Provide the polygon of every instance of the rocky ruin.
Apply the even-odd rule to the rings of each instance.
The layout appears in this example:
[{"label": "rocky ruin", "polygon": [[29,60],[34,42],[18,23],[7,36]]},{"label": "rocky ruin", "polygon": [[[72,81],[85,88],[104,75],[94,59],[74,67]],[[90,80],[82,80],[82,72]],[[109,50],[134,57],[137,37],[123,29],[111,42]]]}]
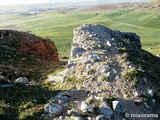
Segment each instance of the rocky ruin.
[{"label": "rocky ruin", "polygon": [[[138,118],[138,117],[131,118],[130,115],[134,113],[135,114],[156,114],[155,119],[157,119],[160,112],[160,106],[158,102],[159,90],[158,92],[159,85],[154,83],[154,81],[158,82],[158,77],[155,76],[153,81],[150,81],[153,77],[148,71],[148,63],[147,59],[151,58],[154,59],[159,60],[159,59],[142,50],[141,47],[140,37],[134,33],[130,32],[121,32],[116,30],[112,30],[104,26],[100,25],[85,24],[74,29],[74,34],[72,47],[69,61],[66,69],[50,80],[50,83],[61,82],[61,85],[69,86],[69,84],[65,83],[69,78],[69,82],[73,80],[75,84],[72,84],[73,88],[69,90],[60,93],[52,98],[53,102],[48,103],[45,108],[45,116],[42,117],[42,119],[48,119],[63,120],[67,119],[80,120],[106,120],[110,119],[115,120],[124,120],[129,119],[138,120],[147,119],[143,117]],[[160,76],[159,72],[157,75]]]}]

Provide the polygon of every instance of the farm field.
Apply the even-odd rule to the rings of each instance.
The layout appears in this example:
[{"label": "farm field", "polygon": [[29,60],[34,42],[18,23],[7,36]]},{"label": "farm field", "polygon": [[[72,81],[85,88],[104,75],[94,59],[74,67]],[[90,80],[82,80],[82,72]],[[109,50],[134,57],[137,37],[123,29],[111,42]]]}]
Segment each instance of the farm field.
[{"label": "farm field", "polygon": [[136,6],[132,8],[128,8],[115,10],[106,10],[98,11],[92,10],[88,11],[75,9],[70,11],[64,12],[55,11],[36,15],[28,16],[16,14],[8,15],[0,15],[1,18],[0,21],[2,23],[0,26],[1,29],[13,29],[25,31],[40,36],[47,38],[49,38],[54,41],[59,50],[60,58],[67,56],[68,58],[70,51],[72,42],[73,34],[73,29],[83,24],[93,24],[98,23],[102,25],[106,26],[114,30],[118,30],[126,32],[134,32],[140,36],[142,44],[142,49],[143,49],[152,53],[156,55],[160,53],[160,18],[160,14],[154,11],[146,11],[138,10]]}]

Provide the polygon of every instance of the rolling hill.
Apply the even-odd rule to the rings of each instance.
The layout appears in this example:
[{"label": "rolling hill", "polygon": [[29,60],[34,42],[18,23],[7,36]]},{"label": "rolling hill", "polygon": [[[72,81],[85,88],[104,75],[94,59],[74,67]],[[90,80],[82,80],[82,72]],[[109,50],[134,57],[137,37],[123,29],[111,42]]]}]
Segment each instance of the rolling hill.
[{"label": "rolling hill", "polygon": [[[59,11],[59,10],[47,13],[43,13],[41,14],[28,16],[24,15],[17,14],[5,15],[0,15],[2,24],[0,26],[1,29],[16,29],[21,30],[38,35],[38,36],[47,37],[53,40],[57,46],[60,54],[60,57],[67,56],[69,55],[69,51],[71,46],[72,36],[73,38],[72,32],[74,28],[82,24],[87,23],[99,23],[101,24],[109,27],[116,30],[117,29],[123,31],[130,31],[135,32],[139,35],[140,35],[142,43],[144,49],[156,55],[160,53],[160,42],[159,37],[160,27],[160,14],[154,9],[158,9],[159,5],[156,0],[155,2],[139,4],[140,5],[135,5],[130,8],[131,7],[123,8],[117,8],[116,10],[112,10],[108,9],[100,11],[88,11],[84,9],[79,9],[69,10],[63,9],[64,12]],[[146,6],[150,6],[148,8],[144,7]],[[153,11],[149,10],[153,8]]]}]

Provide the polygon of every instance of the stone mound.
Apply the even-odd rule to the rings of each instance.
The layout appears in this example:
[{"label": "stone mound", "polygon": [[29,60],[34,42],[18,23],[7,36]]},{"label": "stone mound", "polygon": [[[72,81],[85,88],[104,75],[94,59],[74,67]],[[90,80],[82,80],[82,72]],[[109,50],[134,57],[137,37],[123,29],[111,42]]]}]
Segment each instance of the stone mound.
[{"label": "stone mound", "polygon": [[[73,108],[68,107],[68,114],[64,111],[60,111],[63,112],[57,116],[62,115],[61,117],[65,119],[65,116],[69,117],[73,114],[78,117],[74,119],[104,120],[113,119],[117,120],[128,119],[142,120],[143,117],[138,118],[136,115],[133,119],[129,116],[132,114],[138,115],[141,114],[156,114],[155,119],[160,112],[159,97],[160,80],[159,82],[160,74],[160,68],[156,67],[160,62],[159,58],[141,49],[140,37],[134,33],[130,32],[121,32],[116,30],[112,30],[106,27],[101,25],[96,25],[86,24],[74,29],[73,45],[71,51],[70,58],[68,62],[67,69],[63,71],[56,76],[53,76],[50,82],[55,84],[60,81],[63,89],[67,87],[73,86],[71,89],[67,90],[67,94],[70,95],[70,99],[71,103],[78,104],[80,105],[77,107],[73,105]],[[50,113],[45,113],[51,117],[56,119],[53,112],[51,110]],[[72,94],[73,89],[77,93]],[[88,94],[84,98],[83,94]],[[58,104],[63,108],[63,104],[62,106],[59,102]],[[80,90],[82,94],[78,94]],[[51,107],[49,103],[47,107]],[[157,109],[156,113],[154,109]],[[52,109],[57,109],[53,107]]]}]

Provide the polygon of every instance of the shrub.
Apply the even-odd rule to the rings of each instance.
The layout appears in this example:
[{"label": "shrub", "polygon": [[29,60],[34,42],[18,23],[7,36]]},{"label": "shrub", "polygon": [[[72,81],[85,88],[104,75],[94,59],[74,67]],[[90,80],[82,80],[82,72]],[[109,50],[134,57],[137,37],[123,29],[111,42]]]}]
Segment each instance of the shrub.
[{"label": "shrub", "polygon": [[99,77],[98,80],[101,81],[108,81],[109,80],[109,76],[103,75]]},{"label": "shrub", "polygon": [[88,69],[88,73],[87,71],[88,75],[92,75],[97,72],[95,71],[97,70],[91,69],[89,71]]},{"label": "shrub", "polygon": [[131,87],[134,88],[136,87],[134,86],[136,86],[138,81],[136,76],[131,82]]},{"label": "shrub", "polygon": [[123,79],[132,79],[138,76],[139,75],[137,70],[135,69],[137,68],[132,68],[128,71],[126,71],[122,72],[121,77]]}]

